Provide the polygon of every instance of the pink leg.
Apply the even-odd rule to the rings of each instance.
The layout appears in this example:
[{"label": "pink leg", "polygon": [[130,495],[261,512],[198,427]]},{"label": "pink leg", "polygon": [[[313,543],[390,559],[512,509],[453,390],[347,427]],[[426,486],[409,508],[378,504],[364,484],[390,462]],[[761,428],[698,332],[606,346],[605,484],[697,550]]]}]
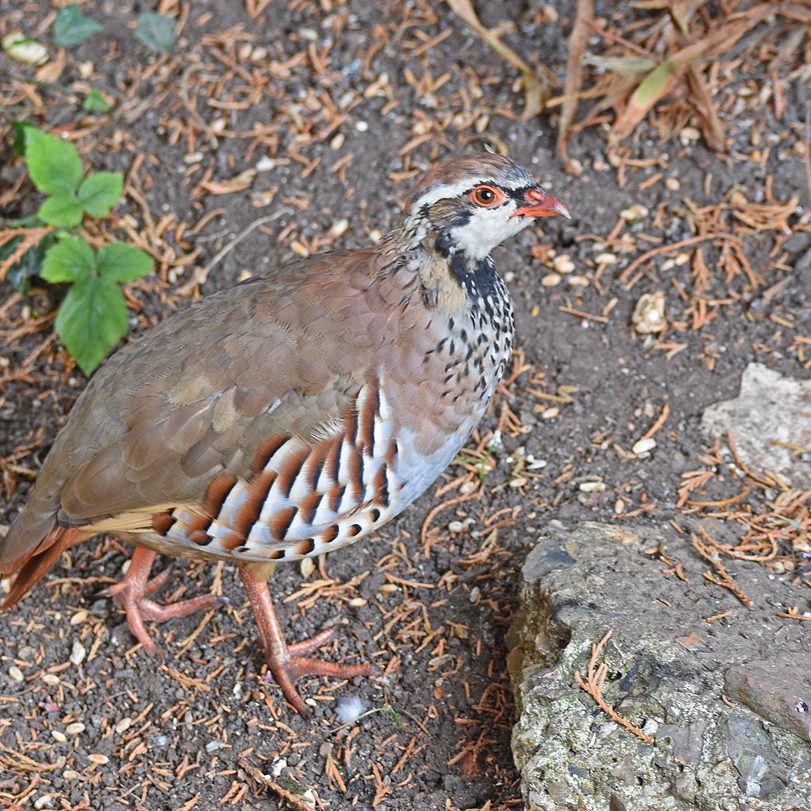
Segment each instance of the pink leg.
[{"label": "pink leg", "polygon": [[116,603],[125,610],[130,630],[149,655],[157,655],[159,650],[146,629],[144,621],[164,622],[174,618],[186,616],[201,610],[207,610],[228,600],[214,595],[206,595],[164,606],[145,596],[165,586],[172,569],[169,568],[149,581],[150,571],[157,553],[148,549],[137,547],[133,555],[127,574],[120,582],[105,590],[104,594],[114,597]]},{"label": "pink leg", "polygon": [[304,676],[319,675],[343,678],[373,674],[374,667],[368,664],[354,665],[345,665],[308,658],[302,655],[310,653],[333,639],[336,633],[334,627],[323,631],[311,638],[288,646],[285,642],[266,583],[255,579],[245,566],[239,566],[239,572],[256,619],[270,672],[286,698],[303,717],[309,717],[310,712],[295,687],[295,681]]}]

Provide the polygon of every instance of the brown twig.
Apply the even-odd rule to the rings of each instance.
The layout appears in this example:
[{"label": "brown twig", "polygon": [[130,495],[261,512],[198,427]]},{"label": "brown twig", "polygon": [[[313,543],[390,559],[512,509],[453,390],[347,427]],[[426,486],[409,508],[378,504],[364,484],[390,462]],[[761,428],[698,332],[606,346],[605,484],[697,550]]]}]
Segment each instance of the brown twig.
[{"label": "brown twig", "polygon": [[475,491],[449,499],[437,505],[430,510],[423,523],[421,530],[421,539],[425,552],[426,558],[430,556],[431,543],[428,534],[431,523],[438,513],[448,507],[476,499],[480,498],[482,494],[482,488],[478,488]]},{"label": "brown twig", "polygon": [[582,175],[582,166],[569,158],[567,149],[568,141],[572,133],[571,127],[576,111],[583,78],[583,57],[588,43],[589,27],[594,15],[593,0],[578,0],[575,21],[570,39],[563,96],[565,100],[562,105],[558,130],[557,151],[567,173],[577,176]]},{"label": "brown twig", "polygon": [[669,404],[665,403],[659,416],[656,420],[642,437],[642,439],[652,438],[664,425],[669,417],[670,411]]},{"label": "brown twig", "polygon": [[20,242],[9,256],[0,264],[0,281],[4,278],[6,274],[31,248],[38,244],[53,228],[49,226],[28,228],[24,227],[3,229],[0,233],[0,247],[20,236]]},{"label": "brown twig", "polygon": [[284,788],[276,782],[248,762],[246,758],[241,757],[238,762],[240,767],[259,784],[270,789],[282,799],[295,808],[304,811],[312,811],[312,807],[302,799]]},{"label": "brown twig", "polygon": [[[630,277],[637,268],[653,257],[661,254],[674,252],[698,243],[710,240],[719,239],[724,239],[740,243],[739,238],[734,235],[729,233],[720,232],[702,235],[679,241],[662,245],[652,249],[646,252],[633,261],[628,267],[623,270],[619,277],[619,281],[624,282]],[[627,285],[629,287],[633,286],[633,281]]]},{"label": "brown twig", "polygon": [[[707,543],[702,542],[696,533],[691,533],[692,544],[697,553],[705,560],[713,566],[716,576],[709,572],[705,572],[704,576],[708,581],[725,588],[732,592],[745,606],[751,607],[754,603],[735,582],[720,559],[718,547],[703,528],[699,526],[699,532],[704,535]],[[714,555],[710,550],[710,545],[717,550]]]},{"label": "brown twig", "polygon": [[654,739],[643,732],[606,703],[602,695],[602,690],[607,673],[607,666],[604,662],[597,667],[597,660],[604,646],[614,633],[610,629],[599,642],[592,645],[592,652],[588,667],[587,679],[585,683],[580,674],[579,670],[575,672],[575,680],[579,687],[590,695],[601,709],[615,722],[636,736],[645,743],[653,744]]}]

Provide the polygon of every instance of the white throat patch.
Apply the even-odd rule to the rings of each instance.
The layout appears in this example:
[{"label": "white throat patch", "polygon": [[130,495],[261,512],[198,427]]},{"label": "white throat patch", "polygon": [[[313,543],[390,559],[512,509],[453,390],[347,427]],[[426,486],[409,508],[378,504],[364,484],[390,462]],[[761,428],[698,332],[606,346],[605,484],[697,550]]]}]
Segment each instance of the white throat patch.
[{"label": "white throat patch", "polygon": [[495,247],[508,238],[518,233],[531,223],[531,218],[511,216],[518,206],[512,201],[508,202],[494,209],[484,208],[474,211],[468,223],[451,229],[450,233],[454,243],[471,258],[479,260],[489,255]]}]

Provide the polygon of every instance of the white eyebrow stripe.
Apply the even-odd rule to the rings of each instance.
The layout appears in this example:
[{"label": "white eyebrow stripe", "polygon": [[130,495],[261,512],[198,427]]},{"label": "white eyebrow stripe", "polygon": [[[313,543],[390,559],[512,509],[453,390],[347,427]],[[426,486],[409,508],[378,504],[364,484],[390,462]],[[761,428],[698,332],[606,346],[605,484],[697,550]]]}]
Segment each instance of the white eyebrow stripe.
[{"label": "white eyebrow stripe", "polygon": [[531,185],[521,178],[513,182],[497,181],[491,178],[475,178],[471,177],[452,184],[445,184],[432,188],[415,201],[411,208],[411,214],[417,214],[425,206],[429,207],[441,199],[457,197],[469,190],[479,185],[492,185],[502,190],[513,191],[527,188]]}]

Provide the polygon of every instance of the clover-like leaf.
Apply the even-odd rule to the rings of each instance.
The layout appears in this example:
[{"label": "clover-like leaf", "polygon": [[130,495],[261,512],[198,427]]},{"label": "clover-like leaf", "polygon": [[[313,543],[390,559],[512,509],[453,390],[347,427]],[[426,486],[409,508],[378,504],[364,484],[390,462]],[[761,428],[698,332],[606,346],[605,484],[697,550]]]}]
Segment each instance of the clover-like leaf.
[{"label": "clover-like leaf", "polygon": [[91,112],[97,112],[101,113],[106,112],[110,109],[111,105],[104,97],[98,89],[92,88],[83,102],[82,106],[84,110]]},{"label": "clover-like leaf", "polygon": [[71,47],[79,44],[93,34],[103,30],[103,26],[93,19],[84,14],[79,5],[72,4],[60,9],[53,23],[53,35],[54,43],[61,47]]},{"label": "clover-like leaf", "polygon": [[82,220],[84,208],[73,193],[64,194],[60,193],[47,198],[41,206],[37,214],[40,219],[47,224],[67,228],[78,225]]},{"label": "clover-like leaf", "polygon": [[69,282],[78,283],[90,279],[93,274],[96,262],[92,249],[84,240],[70,237],[63,237],[46,252],[42,270],[42,278],[51,283]]},{"label": "clover-like leaf", "polygon": [[115,281],[101,277],[90,277],[73,285],[61,306],[55,322],[55,328],[67,350],[85,374],[90,375],[126,332],[128,324],[126,304],[122,293]]},{"label": "clover-like leaf", "polygon": [[148,48],[157,52],[168,52],[174,44],[176,39],[175,24],[171,18],[154,12],[144,12],[139,16],[134,35]]},{"label": "clover-like leaf", "polygon": [[95,218],[106,216],[118,201],[122,193],[123,187],[123,174],[116,172],[99,172],[88,177],[82,182],[78,192],[78,198],[85,211]]},{"label": "clover-like leaf", "polygon": [[37,189],[48,194],[69,194],[75,191],[82,177],[82,164],[77,150],[72,144],[32,127],[24,127],[25,147],[25,161],[30,175]]},{"label": "clover-like leaf", "polygon": [[120,282],[131,281],[148,275],[154,267],[154,263],[151,257],[145,252],[125,243],[117,242],[105,245],[98,251],[97,260],[97,270],[101,276]]}]

